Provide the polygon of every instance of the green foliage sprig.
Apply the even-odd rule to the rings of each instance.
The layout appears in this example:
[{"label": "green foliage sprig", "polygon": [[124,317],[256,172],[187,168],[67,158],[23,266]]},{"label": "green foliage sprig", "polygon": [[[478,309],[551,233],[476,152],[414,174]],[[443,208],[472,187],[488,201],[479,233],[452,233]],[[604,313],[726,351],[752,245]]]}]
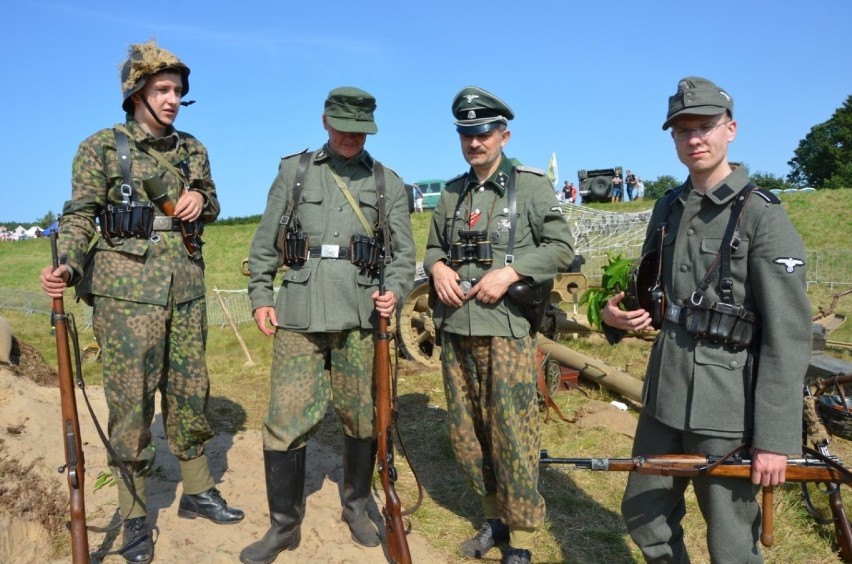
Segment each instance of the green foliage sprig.
[{"label": "green foliage sprig", "polygon": [[600,287],[589,288],[584,292],[579,301],[579,305],[587,305],[587,318],[591,325],[600,331],[601,325],[601,312],[610,298],[620,292],[627,290],[630,274],[634,261],[619,254],[607,253],[608,263],[602,267],[603,273]]}]

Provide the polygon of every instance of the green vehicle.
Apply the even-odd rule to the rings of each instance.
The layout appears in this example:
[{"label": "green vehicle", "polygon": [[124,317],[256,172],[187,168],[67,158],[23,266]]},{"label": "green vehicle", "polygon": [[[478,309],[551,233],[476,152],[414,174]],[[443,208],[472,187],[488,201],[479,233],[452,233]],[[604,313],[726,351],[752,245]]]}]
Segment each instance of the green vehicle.
[{"label": "green vehicle", "polygon": [[441,179],[429,179],[415,182],[423,194],[423,209],[433,209],[437,206],[441,193],[447,184]]}]

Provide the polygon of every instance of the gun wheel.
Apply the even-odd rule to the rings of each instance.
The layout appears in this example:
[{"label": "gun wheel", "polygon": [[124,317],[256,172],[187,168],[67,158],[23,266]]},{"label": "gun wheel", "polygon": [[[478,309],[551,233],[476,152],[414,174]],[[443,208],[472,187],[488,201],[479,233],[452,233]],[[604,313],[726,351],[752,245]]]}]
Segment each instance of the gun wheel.
[{"label": "gun wheel", "polygon": [[424,278],[416,281],[413,289],[398,308],[397,319],[400,352],[407,358],[433,368],[440,368],[440,347],[435,344],[435,328],[432,318],[432,310],[428,305],[428,296],[429,290],[428,279]]}]

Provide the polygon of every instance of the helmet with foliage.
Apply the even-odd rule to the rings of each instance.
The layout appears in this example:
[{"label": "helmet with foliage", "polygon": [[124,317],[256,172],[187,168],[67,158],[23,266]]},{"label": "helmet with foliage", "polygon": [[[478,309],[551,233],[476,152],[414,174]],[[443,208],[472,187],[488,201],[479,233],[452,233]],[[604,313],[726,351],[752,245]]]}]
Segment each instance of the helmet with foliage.
[{"label": "helmet with foliage", "polygon": [[126,112],[133,112],[133,106],[131,96],[143,88],[150,77],[160,72],[167,71],[172,71],[180,73],[183,87],[182,94],[186,95],[189,91],[188,77],[190,70],[179,58],[169,51],[161,48],[156,44],[155,39],[143,44],[131,44],[129,48],[129,54],[128,58],[121,67],[121,87],[123,100],[122,107]]}]

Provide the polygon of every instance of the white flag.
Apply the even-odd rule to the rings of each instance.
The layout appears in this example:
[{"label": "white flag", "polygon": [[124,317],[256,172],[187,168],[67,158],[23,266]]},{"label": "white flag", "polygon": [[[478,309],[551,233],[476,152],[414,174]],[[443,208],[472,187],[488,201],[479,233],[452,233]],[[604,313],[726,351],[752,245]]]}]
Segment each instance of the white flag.
[{"label": "white flag", "polygon": [[546,173],[547,178],[551,183],[555,191],[558,181],[558,169],[557,160],[555,152],[553,152],[550,159]]}]

